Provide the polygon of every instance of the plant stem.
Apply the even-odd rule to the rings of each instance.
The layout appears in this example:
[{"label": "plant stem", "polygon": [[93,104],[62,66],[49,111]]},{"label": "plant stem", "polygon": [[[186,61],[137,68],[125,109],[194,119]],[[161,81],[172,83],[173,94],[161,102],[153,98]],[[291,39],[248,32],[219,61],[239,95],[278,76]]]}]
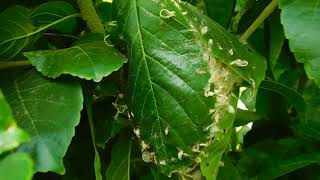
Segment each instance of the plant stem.
[{"label": "plant stem", "polygon": [[96,33],[105,33],[104,27],[100,20],[98,16],[91,0],[78,0],[77,3],[79,7],[81,12],[82,18],[87,24],[91,32]]},{"label": "plant stem", "polygon": [[278,5],[279,0],[272,0],[268,5],[263,11],[251,25],[240,38],[240,42],[245,42],[252,34],[269,16],[276,8]]},{"label": "plant stem", "polygon": [[29,66],[33,65],[29,62],[31,61],[9,61],[7,62],[0,62],[0,70],[14,67],[18,67]]}]

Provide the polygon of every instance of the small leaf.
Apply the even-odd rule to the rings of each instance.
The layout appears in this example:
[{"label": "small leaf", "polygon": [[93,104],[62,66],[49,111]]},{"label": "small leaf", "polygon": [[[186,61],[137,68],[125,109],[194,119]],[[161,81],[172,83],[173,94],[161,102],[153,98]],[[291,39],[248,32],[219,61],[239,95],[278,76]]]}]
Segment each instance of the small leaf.
[{"label": "small leaf", "polygon": [[111,162],[108,167],[106,173],[106,179],[111,180],[130,180],[130,165],[131,149],[132,141],[123,137],[122,138],[118,138],[115,144],[113,145],[111,155]]},{"label": "small leaf", "polygon": [[48,50],[29,52],[24,53],[24,54],[38,70],[44,75],[51,78],[56,78],[63,74],[68,74],[89,80],[99,81],[110,74],[114,71],[118,70],[126,61],[126,60],[118,51],[111,47],[109,47],[102,41],[94,41],[92,42],[84,42],[69,48],[57,50]]},{"label": "small leaf", "polygon": [[16,148],[22,143],[27,142],[30,138],[28,134],[18,127],[17,126],[12,114],[11,110],[9,106],[5,100],[1,91],[0,92],[0,154],[6,151]]},{"label": "small leaf", "polygon": [[281,21],[283,25],[286,38],[289,39],[289,43],[291,51],[295,54],[297,61],[304,64],[305,71],[310,79],[314,79],[318,86],[320,86],[320,52],[319,48],[317,48],[320,44],[320,38],[319,34],[320,24],[320,13],[319,0],[297,0],[293,1],[287,0],[280,0],[281,16]]},{"label": "small leaf", "polygon": [[50,171],[64,174],[63,158],[74,134],[74,128],[79,122],[83,99],[80,85],[76,82],[62,79],[59,81],[47,79],[40,74],[32,70],[27,72],[14,70],[14,72],[6,72],[0,76],[0,85],[7,100],[12,108],[17,124],[29,133],[32,137],[30,142],[21,146],[18,150],[24,152],[29,152],[35,163],[35,171],[45,172]]},{"label": "small leaf", "polygon": [[23,153],[16,153],[9,155],[2,160],[0,162],[0,179],[3,180],[31,180],[33,175],[33,163],[31,158],[27,154]]},{"label": "small leaf", "polygon": [[[76,10],[74,9],[72,5],[67,2],[63,1],[51,1],[40,5],[33,10],[32,10],[30,14],[30,18],[32,19],[35,26],[41,26],[46,25],[52,23],[69,15],[76,13]],[[57,30],[63,33],[71,33],[74,31],[76,24],[76,19],[72,18],[51,27],[48,29]]]},{"label": "small leaf", "polygon": [[21,6],[14,6],[3,11],[0,15],[0,54],[1,60],[8,60],[16,55],[32,41],[30,35],[35,28],[32,24],[30,18],[29,13],[27,9]]}]

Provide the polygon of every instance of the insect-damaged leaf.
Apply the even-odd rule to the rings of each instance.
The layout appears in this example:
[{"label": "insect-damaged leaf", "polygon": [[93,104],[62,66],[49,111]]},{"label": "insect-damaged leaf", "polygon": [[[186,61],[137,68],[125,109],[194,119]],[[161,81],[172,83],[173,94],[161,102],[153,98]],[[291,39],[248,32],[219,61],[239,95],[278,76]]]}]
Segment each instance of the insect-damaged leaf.
[{"label": "insect-damaged leaf", "polygon": [[108,47],[103,41],[95,41],[91,42],[84,42],[69,48],[57,50],[44,50],[40,51],[28,52],[24,53],[24,54],[38,70],[44,75],[53,78],[55,78],[63,74],[68,74],[89,80],[100,81],[104,77],[119,69],[126,60],[123,56],[112,47]]},{"label": "insect-damaged leaf", "polygon": [[80,85],[76,82],[68,80],[62,79],[59,81],[47,79],[37,72],[32,70],[30,71],[19,71],[15,70],[15,72],[3,72],[6,74],[1,74],[0,85],[7,100],[11,107],[18,125],[28,132],[32,136],[31,141],[20,146],[18,151],[27,152],[31,155],[35,163],[35,171],[45,172],[50,171],[56,172],[61,174],[64,173],[63,158],[74,134],[74,128],[79,122],[83,99]]},{"label": "insect-damaged leaf", "polygon": [[[243,79],[256,87],[264,77],[265,64],[263,59],[254,52],[250,52],[240,44],[238,40],[217,24],[205,17],[195,9],[190,7],[185,9],[187,5],[180,6],[176,1],[166,0],[149,1],[137,0],[120,0],[115,2],[118,23],[120,31],[124,31],[125,35],[129,41],[129,56],[130,60],[129,83],[130,102],[136,125],[135,133],[141,141],[142,147],[142,156],[145,161],[152,161],[158,164],[161,171],[167,174],[178,172],[183,174],[188,172],[191,165],[195,163],[198,157],[203,153],[200,144],[204,146],[211,142],[212,136],[216,130],[213,123],[219,123],[222,113],[227,108],[234,113],[234,107],[229,105],[228,101],[235,80],[233,74],[237,74]],[[191,17],[204,18],[203,24],[198,24]]]}]

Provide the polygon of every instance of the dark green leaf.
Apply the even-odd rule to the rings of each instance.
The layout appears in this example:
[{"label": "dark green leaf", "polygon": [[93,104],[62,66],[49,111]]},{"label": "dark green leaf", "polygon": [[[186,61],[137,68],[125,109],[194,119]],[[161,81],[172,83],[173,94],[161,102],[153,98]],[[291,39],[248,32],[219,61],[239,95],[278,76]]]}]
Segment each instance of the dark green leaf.
[{"label": "dark green leaf", "polygon": [[287,99],[295,108],[301,117],[302,118],[306,117],[305,116],[306,108],[306,103],[302,96],[295,90],[289,87],[274,81],[265,80],[264,82],[263,80],[259,88],[271,91],[273,91],[281,95]]},{"label": "dark green leaf", "polygon": [[280,22],[280,11],[275,11],[269,18],[268,20],[269,24],[269,59],[272,70],[276,65],[277,61],[280,55],[284,41],[285,40],[283,28]]},{"label": "dark green leaf", "polygon": [[319,34],[320,24],[320,11],[319,0],[297,0],[293,1],[289,0],[280,0],[281,16],[281,21],[284,27],[285,36],[289,41],[291,51],[294,53],[296,58],[298,62],[303,63],[307,74],[310,79],[314,79],[320,87],[320,52],[319,48],[315,48],[320,45],[320,38]]},{"label": "dark green leaf", "polygon": [[282,140],[272,141],[271,140],[262,142],[255,145],[242,152],[240,160],[237,166],[241,172],[249,177],[254,178],[265,180],[269,180],[274,179],[293,171],[311,164],[320,162],[320,158],[319,149],[316,145],[309,141],[296,139],[280,139]]},{"label": "dark green leaf", "polygon": [[[30,16],[30,17],[35,25],[36,26],[41,26],[46,25],[52,23],[69,15],[76,13],[76,11],[71,4],[68,3],[63,1],[53,1],[42,4],[31,11]],[[50,28],[50,29],[55,30],[57,30],[63,33],[71,33],[74,31],[76,24],[76,19],[72,18],[51,27]]]},{"label": "dark green leaf", "polygon": [[34,31],[35,27],[33,26],[29,16],[29,13],[27,9],[21,6],[15,6],[10,8],[9,8],[4,11],[0,14],[0,54],[1,60],[6,60],[11,58],[18,54],[19,52],[31,42],[30,34]]},{"label": "dark green leaf", "polygon": [[306,103],[306,118],[302,119],[301,118],[301,123],[296,127],[298,131],[298,132],[302,132],[303,134],[307,136],[315,139],[320,140],[320,122],[319,118],[320,110],[320,87],[319,89],[315,84],[307,86],[303,94],[304,99]]},{"label": "dark green leaf", "polygon": [[27,142],[30,138],[28,134],[18,127],[17,126],[12,114],[11,110],[9,106],[5,100],[1,91],[0,92],[0,154],[6,151],[16,148],[22,143]]},{"label": "dark green leaf", "polygon": [[15,153],[6,157],[2,160],[0,162],[0,179],[3,180],[31,180],[33,175],[33,164],[32,160],[29,156],[29,155],[22,153]]},{"label": "dark green leaf", "polygon": [[111,162],[107,169],[106,174],[106,179],[111,180],[130,180],[130,167],[131,147],[132,141],[123,137],[124,138],[118,138],[115,144],[113,145],[111,155]]},{"label": "dark green leaf", "polygon": [[0,83],[4,94],[13,111],[17,124],[28,132],[32,137],[31,142],[23,145],[19,148],[19,151],[28,152],[35,161],[35,170],[42,172],[52,171],[62,174],[64,173],[63,158],[74,134],[74,127],[79,123],[83,100],[81,88],[77,82],[66,80],[57,81],[48,79],[44,77],[39,73],[32,71],[25,72],[23,71],[16,71],[12,74],[6,71],[6,75],[1,74]]},{"label": "dark green leaf", "polygon": [[92,42],[85,42],[69,48],[58,50],[48,50],[29,52],[24,53],[24,54],[38,70],[44,75],[49,77],[54,78],[58,77],[63,74],[68,74],[89,80],[100,81],[104,77],[119,69],[126,60],[120,53],[113,48],[108,46],[105,42],[101,41],[94,41]]},{"label": "dark green leaf", "polygon": [[235,0],[204,0],[205,2],[207,13],[208,17],[209,17],[224,27],[227,27],[229,23],[232,16],[235,4]]}]

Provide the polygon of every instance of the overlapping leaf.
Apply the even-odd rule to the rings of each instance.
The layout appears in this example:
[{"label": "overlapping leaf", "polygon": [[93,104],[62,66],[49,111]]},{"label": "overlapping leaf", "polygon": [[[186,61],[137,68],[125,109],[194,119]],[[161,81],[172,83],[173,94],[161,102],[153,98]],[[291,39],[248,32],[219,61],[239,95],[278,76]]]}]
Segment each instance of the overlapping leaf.
[{"label": "overlapping leaf", "polygon": [[113,145],[111,155],[112,157],[111,162],[107,169],[106,174],[106,179],[115,180],[130,180],[130,175],[131,149],[132,141],[125,138],[118,138],[116,143]]},{"label": "overlapping leaf", "polygon": [[28,134],[21,129],[17,127],[16,123],[13,117],[11,110],[9,106],[5,100],[1,91],[0,92],[0,154],[6,151],[16,148],[22,143],[27,142],[30,138]]},{"label": "overlapping leaf", "polygon": [[32,160],[29,156],[28,154],[22,153],[15,153],[6,157],[2,160],[0,162],[0,179],[7,180],[31,180],[33,175],[33,164]]},{"label": "overlapping leaf", "polygon": [[58,50],[48,50],[29,52],[24,53],[24,54],[38,70],[44,75],[48,77],[55,78],[63,74],[68,74],[89,80],[99,81],[110,74],[114,71],[118,70],[126,60],[118,51],[113,48],[106,45],[104,41],[95,41],[91,42],[85,42],[69,48]]},{"label": "overlapping leaf", "polygon": [[83,99],[80,85],[76,82],[68,80],[64,80],[56,81],[44,78],[41,74],[31,70],[27,72],[21,71],[12,72],[13,74],[6,72],[0,76],[0,85],[7,100],[12,108],[17,124],[29,133],[32,137],[30,142],[21,146],[18,150],[29,153],[35,162],[35,171],[45,172],[50,171],[60,173],[64,173],[63,158],[74,134],[74,128],[79,122]]},{"label": "overlapping leaf", "polygon": [[[76,13],[76,10],[74,9],[72,5],[64,1],[52,1],[42,4],[34,9],[30,14],[30,18],[32,19],[35,26],[41,26],[49,24],[59,20],[69,15]],[[63,33],[71,33],[74,31],[76,24],[76,19],[72,18],[50,27],[50,29],[57,30]]]},{"label": "overlapping leaf", "polygon": [[206,7],[208,17],[209,17],[221,25],[221,26],[226,27],[229,23],[232,16],[235,5],[236,0],[204,0]]},{"label": "overlapping leaf", "polygon": [[[240,44],[238,40],[221,27],[200,13],[194,8],[181,4],[182,8],[176,1],[162,0],[158,1],[126,0],[121,0],[116,3],[118,15],[116,19],[119,23],[120,30],[124,31],[129,41],[129,56],[130,60],[129,89],[131,100],[131,106],[137,127],[136,131],[141,139],[143,155],[149,161],[156,161],[162,172],[169,174],[173,172],[185,173],[190,165],[194,163],[199,154],[191,149],[199,143],[208,141],[209,133],[205,129],[213,123],[211,111],[215,108],[215,97],[205,97],[205,92],[210,76],[208,64],[206,60],[212,56],[222,62],[233,72],[254,86],[258,86],[264,77],[265,65],[264,59],[255,53],[250,51]],[[249,63],[241,67],[231,64],[235,60]],[[212,50],[206,52],[206,47],[212,46]]]},{"label": "overlapping leaf", "polygon": [[32,24],[30,18],[29,13],[27,9],[21,6],[14,6],[3,11],[0,15],[0,54],[1,60],[6,60],[12,58],[31,42],[31,38],[29,36],[35,28]]},{"label": "overlapping leaf", "polygon": [[287,39],[289,39],[290,50],[294,53],[296,58],[298,62],[303,63],[307,74],[310,79],[314,79],[320,87],[320,49],[319,51],[320,39],[319,33],[320,25],[320,11],[319,0],[297,0],[293,1],[287,0],[280,0],[281,16],[281,21],[284,27],[285,35]]}]

